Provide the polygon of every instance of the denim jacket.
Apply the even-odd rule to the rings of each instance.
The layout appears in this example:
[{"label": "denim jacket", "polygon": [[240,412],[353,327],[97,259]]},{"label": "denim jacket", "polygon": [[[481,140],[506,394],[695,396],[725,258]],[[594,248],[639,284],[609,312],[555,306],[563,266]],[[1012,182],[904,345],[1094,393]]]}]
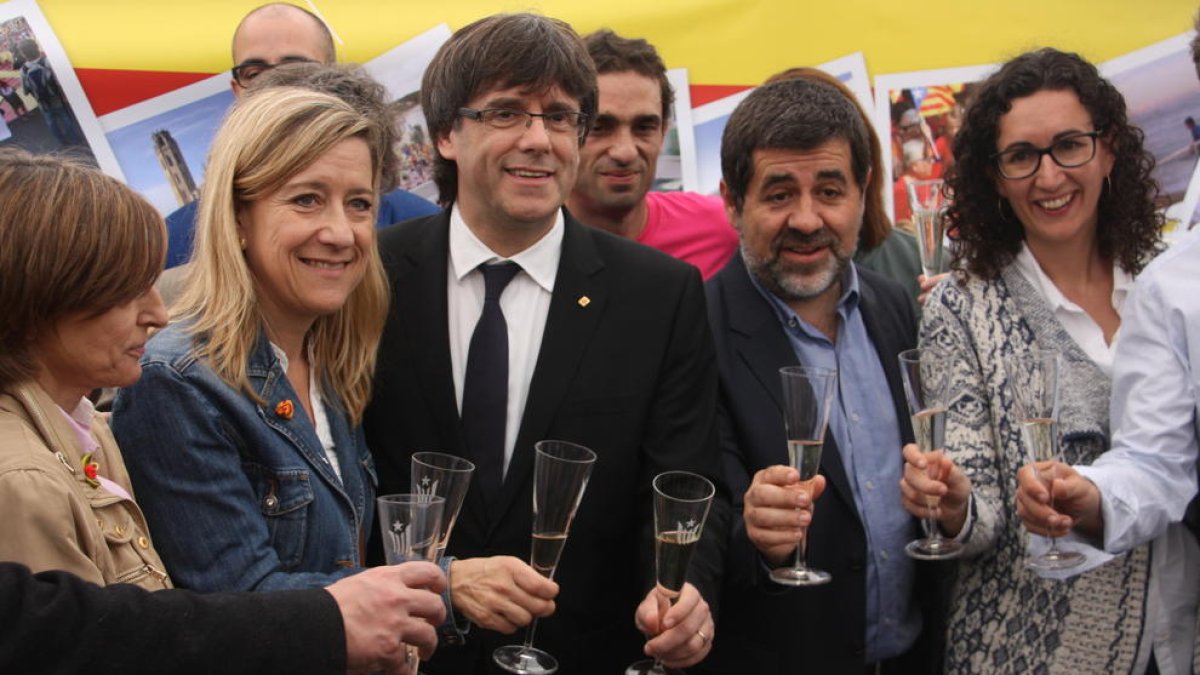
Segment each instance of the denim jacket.
[{"label": "denim jacket", "polygon": [[329,463],[315,431],[264,333],[249,358],[248,376],[254,389],[266,403],[260,405],[222,380],[196,354],[186,325],[173,324],[150,339],[142,359],[143,375],[135,385],[121,391],[115,400],[112,427],[123,451],[134,486],[161,555],[177,585],[205,592],[320,588],[362,569],[364,544],[372,526],[376,480],[372,461],[360,427],[352,428],[336,397],[326,398],[327,416],[342,474],[340,481]]}]

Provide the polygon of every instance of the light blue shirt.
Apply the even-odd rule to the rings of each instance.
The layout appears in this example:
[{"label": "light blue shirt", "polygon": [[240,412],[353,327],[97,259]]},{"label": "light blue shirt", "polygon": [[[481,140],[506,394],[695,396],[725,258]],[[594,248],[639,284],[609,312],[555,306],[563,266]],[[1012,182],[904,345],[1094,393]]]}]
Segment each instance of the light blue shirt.
[{"label": "light blue shirt", "polygon": [[[921,615],[912,595],[916,565],[904,552],[905,545],[917,535],[913,520],[902,507],[899,485],[902,470],[901,439],[895,409],[883,366],[866,330],[859,306],[859,282],[855,267],[851,264],[842,280],[843,292],[837,304],[838,324],[836,342],[831,342],[825,335],[797,315],[787,304],[760,286],[751,272],[751,281],[774,308],[800,364],[838,370],[837,395],[830,415],[829,430],[836,442],[867,537],[866,662],[871,663],[898,656],[909,650],[921,631]],[[814,517],[820,518],[819,503]]]}]

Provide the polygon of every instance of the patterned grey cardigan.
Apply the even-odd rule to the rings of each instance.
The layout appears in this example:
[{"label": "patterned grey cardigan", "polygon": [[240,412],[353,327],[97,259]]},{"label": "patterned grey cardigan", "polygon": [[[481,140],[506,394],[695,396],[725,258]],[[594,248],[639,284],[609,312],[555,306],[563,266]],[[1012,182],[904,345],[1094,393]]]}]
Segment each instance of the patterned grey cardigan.
[{"label": "patterned grey cardigan", "polygon": [[986,281],[969,275],[961,286],[954,277],[936,287],[925,305],[920,343],[939,347],[955,358],[955,399],[948,412],[946,451],[972,481],[975,513],[951,603],[946,666],[949,673],[1129,673],[1140,637],[1148,579],[1149,547],[1144,545],[1093,570],[1064,581],[1042,579],[1023,566],[1027,536],[1015,512],[1016,475],[1019,468],[1030,461],[1013,414],[1012,392],[1003,367],[1004,357],[1036,348],[1060,350],[1066,363],[1060,394],[1060,427],[1067,464],[1089,464],[1108,447],[1109,379],[1083,352],[1054,317],[1051,308],[1011,264],[995,280]]}]

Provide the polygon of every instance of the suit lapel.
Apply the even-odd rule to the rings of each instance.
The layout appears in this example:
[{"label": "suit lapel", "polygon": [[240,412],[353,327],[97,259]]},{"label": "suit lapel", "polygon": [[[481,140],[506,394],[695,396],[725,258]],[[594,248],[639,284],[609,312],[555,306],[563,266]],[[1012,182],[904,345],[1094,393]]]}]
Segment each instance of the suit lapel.
[{"label": "suit lapel", "polygon": [[525,494],[524,487],[532,478],[534,460],[534,443],[545,439],[559,405],[567,394],[575,372],[607,307],[609,286],[602,273],[604,262],[593,241],[594,233],[566,213],[562,252],[548,313],[545,329],[513,453],[500,494],[491,508],[491,528],[501,522],[518,497]]},{"label": "suit lapel", "polygon": [[[778,423],[782,425],[783,403],[779,371],[781,367],[800,364],[790,343],[779,322],[777,314],[752,283],[741,256],[735,255],[731,264],[734,268],[727,278],[728,283],[726,300],[731,331],[735,335],[738,354],[776,405]],[[845,469],[832,434],[827,432],[822,454],[821,468],[837,493],[852,507],[855,503]],[[786,446],[779,449],[786,464]],[[778,436],[786,440],[786,432],[781,428]]]}]

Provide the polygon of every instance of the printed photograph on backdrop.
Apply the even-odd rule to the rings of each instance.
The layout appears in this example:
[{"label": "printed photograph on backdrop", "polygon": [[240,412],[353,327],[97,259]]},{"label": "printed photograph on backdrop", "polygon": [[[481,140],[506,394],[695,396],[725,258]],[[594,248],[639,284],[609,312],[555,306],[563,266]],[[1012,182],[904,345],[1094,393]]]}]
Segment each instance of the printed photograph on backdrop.
[{"label": "printed photograph on backdrop", "polygon": [[[710,194],[719,194],[719,185],[721,178],[720,155],[721,138],[728,119],[738,104],[748,96],[753,87],[695,108],[692,113],[692,118],[696,150],[697,179],[698,184],[694,191]],[[853,92],[865,110],[872,111],[874,104],[864,58],[861,51],[814,66],[819,69],[837,78]],[[793,66],[780,66],[779,71]]]},{"label": "printed photograph on backdrop", "polygon": [[884,168],[892,189],[885,191],[885,204],[897,228],[914,232],[911,210],[907,194],[907,184],[912,181],[938,179],[953,165],[952,140],[961,124],[964,105],[973,86],[994,70],[995,66],[973,67],[883,75],[875,77],[875,126],[881,142]]},{"label": "printed photograph on backdrop", "polygon": [[0,146],[14,145],[34,153],[66,153],[80,157],[119,179],[122,175],[72,67],[55,35],[35,2],[31,0],[15,0],[0,4]]},{"label": "printed photograph on backdrop", "polygon": [[1200,154],[1200,87],[1190,50],[1192,33],[1174,37],[1108,61],[1099,66],[1101,73],[1120,90],[1125,99],[1130,122],[1142,129],[1145,135],[1144,146],[1156,159],[1154,175],[1160,190],[1158,208],[1167,210],[1184,201]]},{"label": "printed photograph on backdrop", "polygon": [[225,113],[234,102],[229,72],[225,71],[206,79],[114,112],[99,118],[109,143],[125,175],[127,184],[141,194],[165,216],[199,197],[208,150]]},{"label": "printed photograph on backdrop", "polygon": [[[399,158],[398,187],[436,203],[439,194],[433,179],[433,140],[430,136],[419,99],[421,77],[438,49],[452,34],[447,24],[441,24],[411,39],[364,64],[364,69],[387,89],[390,100],[396,104],[396,151]],[[391,188],[384,186],[385,191]]]},{"label": "printed photograph on backdrop", "polygon": [[666,75],[674,93],[666,135],[657,163],[655,179],[651,187],[653,191],[667,191],[694,190],[696,181],[695,168],[695,149],[692,125],[690,91],[686,67],[666,71]]}]

